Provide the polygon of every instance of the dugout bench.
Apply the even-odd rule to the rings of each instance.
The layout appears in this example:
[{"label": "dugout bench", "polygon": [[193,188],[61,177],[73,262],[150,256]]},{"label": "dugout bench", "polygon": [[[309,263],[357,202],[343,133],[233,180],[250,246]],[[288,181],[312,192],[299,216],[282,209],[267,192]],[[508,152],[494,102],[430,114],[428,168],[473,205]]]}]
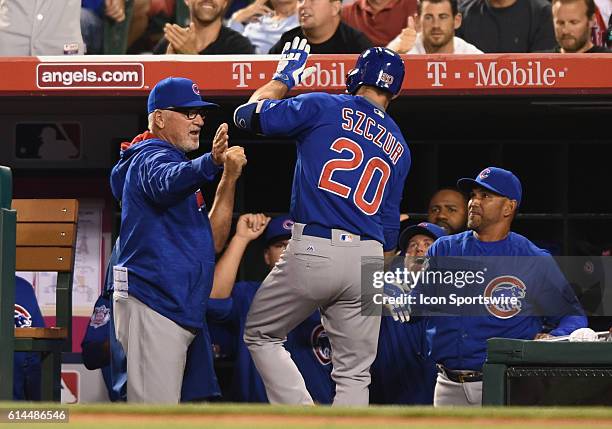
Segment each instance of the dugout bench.
[{"label": "dugout bench", "polygon": [[612,405],[612,342],[551,342],[493,338],[488,340],[487,359],[483,369],[483,405],[536,405],[540,406],[599,405]]},{"label": "dugout bench", "polygon": [[[0,369],[0,400],[12,400],[13,351],[41,353],[41,400],[46,401],[61,401],[61,352],[71,350],[72,289],[78,214],[78,201],[74,199],[17,199],[12,201],[12,210],[9,209],[11,202],[11,183],[10,170],[5,167],[0,167],[0,202],[2,203],[0,219],[1,234],[0,247],[0,276],[2,283],[0,290],[0,350],[2,350]],[[42,328],[14,328],[13,318],[15,298],[15,271],[50,271],[58,273],[56,291],[56,327]]]}]

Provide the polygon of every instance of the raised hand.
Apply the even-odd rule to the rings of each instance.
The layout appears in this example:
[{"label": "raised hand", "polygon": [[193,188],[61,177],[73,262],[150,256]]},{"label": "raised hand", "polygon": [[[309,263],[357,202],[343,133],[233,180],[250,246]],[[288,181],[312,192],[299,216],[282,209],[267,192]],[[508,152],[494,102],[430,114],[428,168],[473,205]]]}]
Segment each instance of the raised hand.
[{"label": "raised hand", "polygon": [[226,150],[226,157],[224,165],[224,174],[236,179],[240,176],[243,168],[247,163],[246,156],[242,147],[238,146],[233,146]]},{"label": "raised hand", "polygon": [[164,34],[169,43],[168,49],[166,53],[187,54],[198,54],[197,45],[197,41],[195,33],[194,25],[192,22],[189,27],[184,28],[176,24],[166,24],[164,28]]},{"label": "raised hand", "polygon": [[417,29],[414,17],[409,16],[407,20],[407,26],[402,30],[400,34],[393,39],[386,47],[397,52],[397,53],[404,54],[412,49],[416,41],[417,34]]},{"label": "raised hand", "polygon": [[296,36],[291,44],[289,41],[285,45],[281,54],[281,58],[278,64],[276,72],[272,79],[282,82],[290,89],[297,85],[317,69],[313,67],[304,68],[310,51],[310,46],[307,39],[301,39]]},{"label": "raised hand", "polygon": [[104,14],[116,22],[122,22],[126,19],[125,10],[125,0],[105,0]]},{"label": "raised hand", "polygon": [[[384,305],[395,321],[408,322],[410,319],[410,307],[408,303],[404,304],[398,303],[393,304],[389,303],[385,303]],[[384,296],[387,298],[391,298],[398,300],[402,298],[406,298],[406,302],[409,293],[409,289],[403,285],[392,283],[386,283],[383,287]]]},{"label": "raised hand", "polygon": [[215,135],[213,139],[211,154],[213,162],[219,166],[225,163],[226,159],[226,153],[228,149],[229,140],[228,131],[228,127],[227,123],[222,123],[218,128]]},{"label": "raised hand", "polygon": [[251,213],[240,216],[237,223],[235,236],[243,238],[249,241],[255,240],[256,239],[263,234],[271,218],[261,213],[255,214],[249,214]]},{"label": "raised hand", "polygon": [[260,16],[265,15],[274,11],[264,4],[268,1],[266,0],[256,0],[248,6],[235,12],[232,16],[232,20],[242,23],[244,25],[252,21]]}]

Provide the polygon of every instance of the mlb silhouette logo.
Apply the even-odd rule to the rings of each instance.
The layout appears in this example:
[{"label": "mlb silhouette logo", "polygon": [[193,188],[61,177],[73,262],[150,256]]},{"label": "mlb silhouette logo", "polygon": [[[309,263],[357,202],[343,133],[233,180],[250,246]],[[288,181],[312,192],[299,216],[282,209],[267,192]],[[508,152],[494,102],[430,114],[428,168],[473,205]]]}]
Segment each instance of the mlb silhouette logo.
[{"label": "mlb silhouette logo", "polygon": [[20,159],[34,159],[54,161],[65,161],[81,159],[81,123],[52,122],[42,122],[40,123],[20,123],[16,124],[15,136],[16,140],[15,145],[15,158]]},{"label": "mlb silhouette logo", "polygon": [[76,371],[62,371],[61,376],[61,403],[66,404],[74,404],[80,402],[80,374]]},{"label": "mlb silhouette logo", "polygon": [[345,242],[353,242],[353,236],[350,234],[341,234],[340,237],[340,241]]}]

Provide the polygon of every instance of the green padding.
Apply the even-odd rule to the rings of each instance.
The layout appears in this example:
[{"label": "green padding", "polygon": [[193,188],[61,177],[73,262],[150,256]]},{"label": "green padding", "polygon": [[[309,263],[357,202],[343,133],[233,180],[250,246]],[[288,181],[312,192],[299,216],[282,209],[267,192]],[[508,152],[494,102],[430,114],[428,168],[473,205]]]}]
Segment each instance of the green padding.
[{"label": "green padding", "polygon": [[612,365],[612,342],[550,342],[493,338],[488,340],[487,363],[492,364],[545,364],[568,365],[594,365],[605,364]]},{"label": "green padding", "polygon": [[5,166],[0,166],[0,208],[10,209],[12,200],[12,176],[10,168]]}]

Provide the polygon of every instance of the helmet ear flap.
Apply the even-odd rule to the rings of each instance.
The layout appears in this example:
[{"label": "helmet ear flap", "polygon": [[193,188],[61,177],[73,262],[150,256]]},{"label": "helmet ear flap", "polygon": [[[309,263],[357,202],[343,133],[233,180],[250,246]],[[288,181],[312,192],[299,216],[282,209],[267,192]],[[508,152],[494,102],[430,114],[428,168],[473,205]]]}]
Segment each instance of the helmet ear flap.
[{"label": "helmet ear flap", "polygon": [[346,78],[346,89],[347,93],[352,94],[353,94],[357,91],[359,83],[359,79],[358,75],[360,74],[360,70],[357,68],[353,68],[347,73]]}]

